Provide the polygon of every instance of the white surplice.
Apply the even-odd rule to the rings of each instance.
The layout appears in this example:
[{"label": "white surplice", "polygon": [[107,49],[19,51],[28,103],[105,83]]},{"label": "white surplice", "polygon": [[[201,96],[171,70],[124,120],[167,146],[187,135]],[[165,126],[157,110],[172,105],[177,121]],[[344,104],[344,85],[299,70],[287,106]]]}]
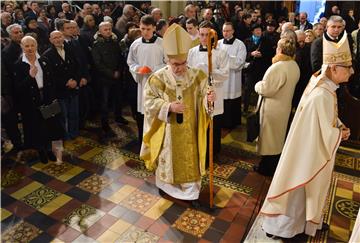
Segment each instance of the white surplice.
[{"label": "white surplice", "polygon": [[[218,115],[224,113],[223,96],[223,85],[224,81],[228,79],[229,75],[229,70],[228,66],[229,64],[229,60],[228,56],[226,52],[217,48],[212,50],[212,68],[213,66],[212,74],[214,82],[214,88],[216,95],[216,100],[214,104],[214,110],[213,115]],[[207,51],[200,51],[200,47],[199,45],[192,48],[189,52],[187,61],[189,66],[192,67],[202,69],[208,75],[208,55]]]},{"label": "white surplice", "polygon": [[166,64],[165,56],[164,55],[163,42],[162,38],[157,37],[154,43],[144,43],[141,37],[134,41],[130,47],[127,62],[130,71],[135,81],[138,85],[137,94],[137,111],[143,114],[144,112],[143,94],[144,86],[147,80],[151,73],[144,75],[137,73],[137,68],[144,66],[149,66],[153,73],[165,66]]},{"label": "white surplice", "polygon": [[224,99],[234,99],[240,97],[242,92],[242,70],[245,63],[247,54],[246,47],[242,41],[237,39],[236,38],[232,44],[224,44],[224,39],[218,41],[218,48],[224,51],[228,54],[229,60],[229,78],[224,81],[223,88],[224,94]]}]

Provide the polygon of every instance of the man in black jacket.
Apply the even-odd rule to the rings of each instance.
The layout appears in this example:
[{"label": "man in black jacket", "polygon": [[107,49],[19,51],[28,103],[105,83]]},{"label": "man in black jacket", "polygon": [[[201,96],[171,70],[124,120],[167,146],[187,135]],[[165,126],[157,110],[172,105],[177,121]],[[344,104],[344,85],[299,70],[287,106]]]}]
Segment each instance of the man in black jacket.
[{"label": "man in black jacket", "polygon": [[267,53],[265,52],[266,48],[263,48],[266,46],[264,38],[262,35],[262,30],[260,24],[253,24],[251,27],[252,32],[252,36],[244,41],[247,51],[247,56],[246,58],[247,66],[245,70],[245,79],[244,102],[244,112],[247,113],[250,104],[251,94],[255,92],[254,89],[255,84],[262,79],[267,67],[266,58]]},{"label": "man in black jacket", "polygon": [[[8,105],[8,110],[6,113],[2,113],[2,122],[5,129],[13,145],[15,150],[20,150],[22,147],[21,135],[18,126],[18,119],[16,103],[15,97],[14,82],[13,72],[15,71],[15,64],[18,60],[22,52],[20,44],[23,34],[22,27],[17,24],[12,24],[6,28],[7,31],[11,40],[8,46],[5,47],[2,51],[2,58],[1,63],[3,68],[1,74],[5,76],[1,79],[2,86],[1,93],[4,100]],[[4,75],[6,71],[8,75]]]},{"label": "man in black jacket", "polygon": [[99,30],[96,36],[94,44],[92,50],[92,54],[94,62],[95,68],[98,74],[98,80],[100,84],[102,96],[101,101],[101,117],[102,127],[104,131],[107,135],[111,135],[111,129],[109,125],[108,119],[108,115],[109,111],[108,108],[110,97],[110,90],[115,92],[114,100],[115,116],[117,117],[121,113],[120,104],[119,106],[120,99],[119,95],[120,91],[119,89],[120,85],[120,73],[122,61],[121,52],[119,41],[116,36],[112,31],[112,24],[108,22],[102,22],[99,26]]},{"label": "man in black jacket", "polygon": [[297,42],[295,59],[300,69],[300,77],[295,89],[292,102],[292,106],[296,109],[298,105],[302,95],[311,77],[312,73],[312,71],[310,59],[310,44],[305,43],[305,36],[306,38],[304,31],[299,30],[295,31],[297,36]]},{"label": "man in black jacket", "polygon": [[80,80],[79,65],[70,48],[67,44],[64,44],[64,35],[59,31],[53,31],[50,36],[51,47],[43,54],[42,58],[45,59],[50,66],[51,73],[55,83],[56,91],[56,95],[59,100],[62,109],[63,117],[63,125],[66,132],[65,139],[72,139],[78,136],[79,132],[79,112],[78,89],[78,83]]},{"label": "man in black jacket", "polygon": [[307,17],[308,17],[306,12],[301,12],[299,15],[299,24],[297,25],[298,29],[304,31],[310,29],[314,28],[313,27],[313,26],[309,21],[308,23]]}]

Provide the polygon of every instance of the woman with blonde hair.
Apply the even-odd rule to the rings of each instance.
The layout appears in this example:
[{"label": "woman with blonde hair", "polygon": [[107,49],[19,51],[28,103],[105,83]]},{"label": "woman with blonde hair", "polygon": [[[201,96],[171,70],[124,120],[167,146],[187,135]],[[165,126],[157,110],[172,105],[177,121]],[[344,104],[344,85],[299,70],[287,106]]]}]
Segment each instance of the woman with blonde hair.
[{"label": "woman with blonde hair", "polygon": [[306,36],[305,41],[305,43],[309,43],[310,44],[315,40],[316,36],[314,31],[310,29],[309,29],[304,32]]},{"label": "woman with blonde hair", "polygon": [[274,174],[285,140],[289,117],[292,105],[292,100],[295,88],[300,76],[300,71],[298,66],[294,59],[296,50],[296,43],[293,39],[287,38],[279,39],[277,46],[276,54],[272,61],[273,64],[268,68],[262,80],[255,85],[255,90],[259,95],[259,99],[258,106],[261,101],[260,114],[260,131],[257,146],[257,151],[262,157],[259,166],[253,169],[263,175],[270,176]]}]

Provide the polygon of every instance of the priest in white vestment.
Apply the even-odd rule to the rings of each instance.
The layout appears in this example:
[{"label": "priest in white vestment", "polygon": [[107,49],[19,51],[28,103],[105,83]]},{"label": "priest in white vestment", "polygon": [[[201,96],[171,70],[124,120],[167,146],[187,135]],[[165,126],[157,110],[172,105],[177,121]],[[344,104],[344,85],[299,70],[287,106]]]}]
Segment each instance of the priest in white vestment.
[{"label": "priest in white vestment", "polygon": [[192,200],[192,205],[198,199],[201,187],[201,176],[205,175],[206,133],[209,122],[209,116],[207,112],[207,100],[212,102],[216,99],[214,92],[207,92],[207,76],[202,70],[187,67],[187,57],[192,41],[188,33],[179,24],[172,24],[164,34],[164,51],[168,58],[168,65],[151,75],[145,85],[144,96],[144,136],[140,155],[149,170],[156,170],[156,186],[162,191],[175,198],[183,200]]},{"label": "priest in white vestment", "polygon": [[[214,82],[214,88],[216,95],[216,100],[214,106],[213,120],[214,128],[213,148],[214,157],[220,152],[221,146],[221,113],[222,115],[224,110],[223,93],[223,85],[224,81],[228,79],[229,75],[228,60],[228,56],[226,52],[222,50],[218,48],[212,50],[212,74]],[[194,47],[190,49],[188,57],[188,66],[201,69],[206,73],[208,73],[208,61],[207,42],[208,34],[213,27],[210,21],[204,21],[199,25],[200,41],[200,45]]]},{"label": "priest in white vestment", "polygon": [[351,236],[349,240],[349,243],[356,243],[360,242],[360,208],[357,215],[357,216],[352,232]]},{"label": "priest in white vestment", "polygon": [[234,32],[235,32],[233,24],[231,22],[227,22],[222,26],[222,31],[224,38],[218,41],[218,45],[219,49],[224,51],[228,54],[229,60],[229,74],[228,79],[225,80],[223,86],[224,110],[222,122],[222,127],[232,129],[241,124],[241,105],[242,83],[242,70],[245,63],[246,59],[247,52],[245,44],[234,36]]},{"label": "priest in white vestment", "polygon": [[332,173],[335,161],[335,155],[341,140],[347,140],[350,135],[350,130],[338,119],[336,90],[341,82],[346,82],[353,73],[351,54],[346,33],[338,43],[330,42],[323,37],[323,62],[321,73],[313,75],[300,101],[288,135],[273,179],[261,210],[264,220],[262,226],[268,236],[276,237],[291,238],[298,234],[305,232],[306,235],[314,236],[317,230],[322,228],[322,214],[331,180]]}]

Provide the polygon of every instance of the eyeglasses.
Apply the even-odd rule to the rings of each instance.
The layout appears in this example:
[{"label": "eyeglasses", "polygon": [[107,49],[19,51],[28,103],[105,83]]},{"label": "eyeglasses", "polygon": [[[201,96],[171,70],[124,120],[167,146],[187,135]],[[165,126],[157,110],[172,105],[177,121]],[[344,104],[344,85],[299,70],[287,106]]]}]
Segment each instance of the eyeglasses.
[{"label": "eyeglasses", "polygon": [[345,68],[350,70],[352,67],[352,65],[335,65],[337,66]]},{"label": "eyeglasses", "polygon": [[179,67],[183,66],[187,64],[187,61],[186,61],[182,63],[173,63],[169,62],[170,64],[171,65],[177,68],[178,67]]}]

